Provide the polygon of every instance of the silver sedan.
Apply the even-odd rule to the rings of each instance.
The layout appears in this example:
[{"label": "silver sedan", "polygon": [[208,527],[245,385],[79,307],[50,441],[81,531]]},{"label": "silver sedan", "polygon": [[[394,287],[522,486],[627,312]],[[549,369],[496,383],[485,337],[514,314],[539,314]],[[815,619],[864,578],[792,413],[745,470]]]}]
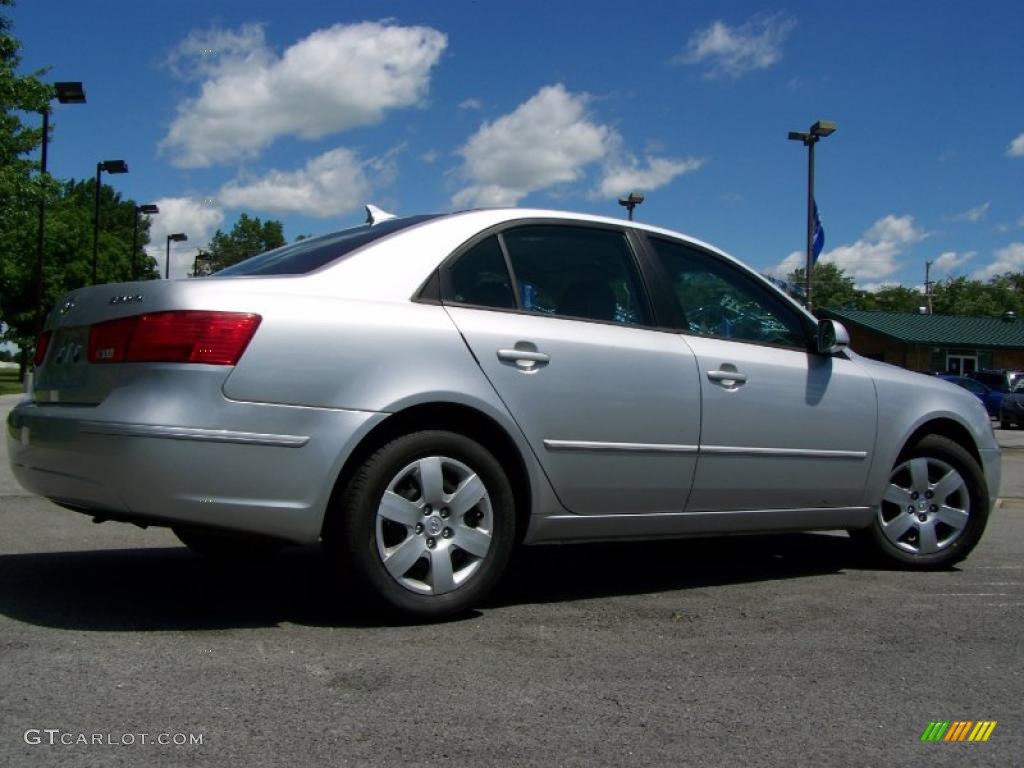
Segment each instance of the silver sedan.
[{"label": "silver sedan", "polygon": [[964,558],[979,540],[999,485],[999,454],[988,417],[976,398],[956,386],[857,356],[839,322],[816,319],[752,270],[707,244],[668,230],[613,219],[541,210],[478,210],[445,215],[389,218],[267,252],[206,278],[97,286],[72,292],[51,313],[37,347],[35,389],[8,416],[7,437],[14,474],[26,489],[99,519],[169,526],[192,548],[213,556],[266,553],[285,543],[322,542],[353,597],[411,616],[437,618],[478,605],[499,578],[515,545],[820,529],[849,530],[889,561],[917,568],[945,567]]}]

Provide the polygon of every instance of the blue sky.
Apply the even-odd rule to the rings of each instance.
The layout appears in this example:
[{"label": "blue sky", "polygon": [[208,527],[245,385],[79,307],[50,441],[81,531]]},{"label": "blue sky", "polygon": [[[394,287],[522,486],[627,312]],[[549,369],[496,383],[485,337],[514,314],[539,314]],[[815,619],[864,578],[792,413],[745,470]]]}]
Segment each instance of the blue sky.
[{"label": "blue sky", "polygon": [[922,283],[925,261],[934,261],[933,277],[982,276],[1024,267],[1024,4],[1018,2],[690,3],[419,1],[364,4],[312,2],[48,2],[23,0],[9,12],[23,46],[23,71],[51,65],[48,79],[84,81],[88,105],[55,105],[49,170],[59,177],[90,178],[98,160],[125,159],[131,174],[103,177],[128,197],[162,206],[153,223],[155,253],[162,250],[166,232],[186,231],[190,239],[175,252],[172,275],[184,275],[194,252],[218,227],[229,228],[241,211],[284,220],[286,236],[323,233],[361,222],[364,201],[401,213],[441,211],[478,205],[517,204],[621,216],[616,197],[636,188],[648,195],[636,218],[711,241],[764,272],[798,263],[804,238],[806,149],[785,137],[821,118],[835,121],[840,129],[817,148],[817,198],[826,229],[825,259],[838,262],[864,286]]}]

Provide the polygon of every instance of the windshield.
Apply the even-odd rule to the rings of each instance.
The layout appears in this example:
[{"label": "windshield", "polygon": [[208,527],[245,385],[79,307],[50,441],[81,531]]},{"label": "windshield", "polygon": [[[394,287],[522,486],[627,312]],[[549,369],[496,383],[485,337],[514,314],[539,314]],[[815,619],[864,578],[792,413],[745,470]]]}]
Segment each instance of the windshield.
[{"label": "windshield", "polygon": [[362,247],[389,235],[436,217],[436,215],[421,215],[387,220],[374,225],[364,225],[317,237],[303,240],[259,254],[217,272],[212,276],[290,275],[306,274],[353,253]]}]

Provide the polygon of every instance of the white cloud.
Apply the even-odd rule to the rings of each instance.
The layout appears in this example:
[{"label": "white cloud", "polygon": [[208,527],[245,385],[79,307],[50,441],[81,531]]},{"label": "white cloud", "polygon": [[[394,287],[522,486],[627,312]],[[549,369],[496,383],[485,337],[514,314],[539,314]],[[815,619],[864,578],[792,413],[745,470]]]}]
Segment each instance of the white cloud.
[{"label": "white cloud", "polygon": [[481,100],[476,98],[467,98],[458,105],[458,108],[462,110],[479,110],[483,107]]},{"label": "white cloud", "polygon": [[806,253],[803,251],[793,251],[777,264],[766,269],[766,273],[780,280],[786,280],[791,273],[797,269],[806,266]]},{"label": "white cloud", "polygon": [[988,201],[984,203],[962,212],[955,214],[952,218],[953,221],[965,221],[975,223],[983,220],[986,216],[992,202]]},{"label": "white cloud", "polygon": [[592,122],[586,114],[587,95],[569,93],[561,83],[544,87],[513,111],[491,122],[485,122],[458,152],[464,159],[460,173],[471,183],[453,196],[455,207],[476,206],[511,206],[531,192],[558,184],[578,180],[585,166],[602,158],[619,140],[612,128]]},{"label": "white cloud", "polygon": [[1024,272],[1024,242],[1014,242],[1003,248],[996,250],[994,254],[995,258],[989,265],[974,272],[972,278],[980,280],[987,280],[997,275],[1009,272]]},{"label": "white cloud", "polygon": [[[906,247],[927,237],[928,233],[918,228],[911,215],[897,216],[890,214],[878,220],[854,243],[840,246],[823,253],[819,260],[820,263],[833,263],[854,279],[860,287],[867,281],[879,281],[897,271],[898,267],[896,260]],[[797,251],[790,254],[778,264],[767,271],[771,274],[783,277],[794,269],[805,265],[806,257],[803,251]]]},{"label": "white cloud", "polygon": [[1008,156],[1015,157],[1020,157],[1024,156],[1024,133],[1022,133],[1013,139],[1007,148],[1006,153]]},{"label": "white cloud", "polygon": [[171,51],[166,62],[174,75],[184,80],[200,80],[217,75],[220,70],[231,66],[240,70],[246,66],[265,67],[272,61],[272,54],[265,44],[264,24],[248,23],[235,30],[214,29],[193,31]]},{"label": "white cloud", "polygon": [[634,189],[648,191],[665,185],[678,176],[698,169],[705,161],[699,158],[674,159],[648,154],[642,164],[634,156],[624,153],[622,137],[612,127],[596,122],[587,112],[588,94],[571,93],[561,83],[544,87],[510,113],[482,125],[458,152],[464,160],[457,173],[469,183],[452,197],[454,206],[512,206],[532,192],[580,180],[589,166],[603,162],[602,178],[591,196],[614,197]]},{"label": "white cloud", "polygon": [[224,221],[224,211],[218,203],[195,198],[176,197],[154,200],[161,213],[150,216],[150,244],[145,251],[156,260],[162,276],[165,268],[167,235],[175,233],[185,233],[188,238],[187,243],[171,243],[171,277],[184,277],[191,272],[194,258],[199,248],[205,248],[214,232]]},{"label": "white cloud", "polygon": [[171,66],[177,72],[187,69],[202,80],[200,94],[179,104],[177,115],[160,147],[172,152],[174,164],[183,167],[200,167],[255,155],[278,137],[289,135],[310,139],[379,122],[388,110],[415,105],[427,95],[431,71],[447,45],[447,36],[429,27],[404,27],[386,23],[367,22],[350,25],[339,24],[314,32],[278,54],[267,45],[262,25],[247,25],[236,31],[193,33],[172,53]]},{"label": "white cloud", "polygon": [[938,273],[948,273],[954,269],[963,265],[974,258],[976,254],[976,251],[961,252],[949,251],[941,254],[933,261],[933,269]]},{"label": "white cloud", "polygon": [[679,160],[660,157],[646,156],[646,167],[640,165],[634,157],[611,163],[606,167],[597,195],[607,198],[623,195],[631,191],[649,191],[666,185],[678,176],[697,170],[705,163],[705,159],[692,157]]},{"label": "white cloud", "polygon": [[363,161],[352,149],[338,148],[324,153],[308,161],[303,168],[293,171],[272,170],[261,178],[232,180],[221,189],[220,198],[226,206],[282,213],[295,213],[318,217],[336,216],[358,208],[368,201],[370,192],[391,182],[395,176],[394,155],[397,149],[382,157]]},{"label": "white cloud", "polygon": [[[857,287],[858,289],[872,293],[876,293],[881,290],[888,288],[903,287],[901,283],[890,281],[882,281],[878,282],[872,282],[860,284]],[[911,287],[919,292],[923,293],[922,289],[918,286],[909,286]]]},{"label": "white cloud", "polygon": [[927,233],[917,228],[912,215],[897,216],[890,214],[875,222],[869,230],[864,235],[865,239],[880,242],[891,242],[895,244],[908,244],[922,240],[927,237]]},{"label": "white cloud", "polygon": [[764,15],[759,13],[738,27],[732,27],[718,19],[708,27],[692,35],[684,52],[674,57],[673,62],[689,64],[706,63],[708,67],[704,77],[711,79],[722,76],[739,77],[753,70],[767,68],[781,60],[783,43],[796,25],[796,20],[783,14]]}]

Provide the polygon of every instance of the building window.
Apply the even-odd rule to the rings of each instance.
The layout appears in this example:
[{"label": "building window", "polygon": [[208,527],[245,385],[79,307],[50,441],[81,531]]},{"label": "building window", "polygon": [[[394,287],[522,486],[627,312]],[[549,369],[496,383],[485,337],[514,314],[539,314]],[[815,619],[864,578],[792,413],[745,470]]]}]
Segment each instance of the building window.
[{"label": "building window", "polygon": [[970,371],[974,371],[978,369],[978,357],[976,353],[951,352],[946,355],[946,371],[958,375],[963,375]]}]

